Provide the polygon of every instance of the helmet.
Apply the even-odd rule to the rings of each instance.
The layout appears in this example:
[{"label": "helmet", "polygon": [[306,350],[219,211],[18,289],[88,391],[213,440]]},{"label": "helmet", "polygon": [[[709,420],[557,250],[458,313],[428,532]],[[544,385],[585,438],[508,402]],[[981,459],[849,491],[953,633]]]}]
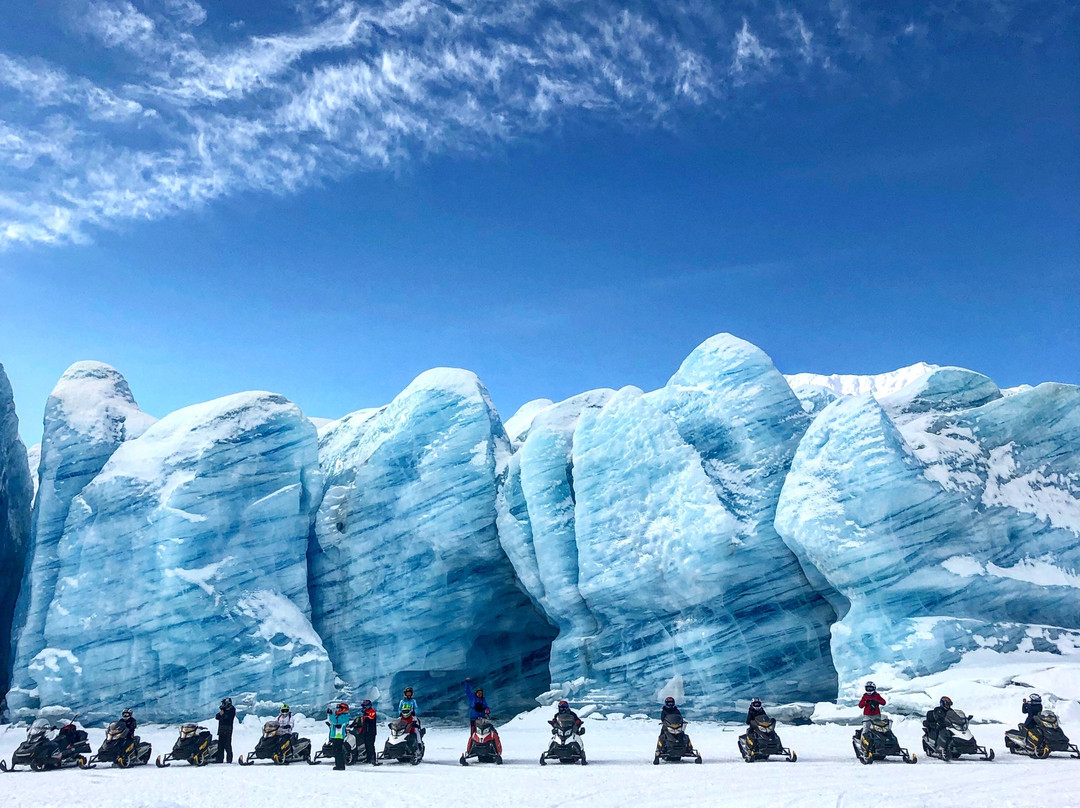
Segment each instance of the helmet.
[{"label": "helmet", "polygon": [[1036,703],[1041,703],[1041,696],[1036,693],[1032,693],[1029,697],[1029,701]]},{"label": "helmet", "polygon": [[668,696],[670,697],[665,698],[664,703],[666,707],[675,707],[675,698]]},{"label": "helmet", "polygon": [[361,708],[366,709],[372,707],[372,703],[370,699],[364,699],[361,703]]},{"label": "helmet", "polygon": [[758,698],[753,698],[751,702],[751,707],[757,709],[761,708],[762,704],[761,700]]},{"label": "helmet", "polygon": [[410,686],[404,688],[403,695],[407,698],[411,698],[413,694],[413,688]]},{"label": "helmet", "polygon": [[566,700],[562,700],[558,702],[558,712],[564,712],[569,711],[569,705]]},{"label": "helmet", "polygon": [[124,709],[122,712],[122,718],[126,719],[132,717],[133,713],[131,709]]},{"label": "helmet", "polygon": [[400,713],[402,717],[408,717],[412,715],[413,711],[410,705],[407,704],[402,706]]},{"label": "helmet", "polygon": [[867,681],[865,684],[865,692],[870,693],[876,692],[876,684],[872,681]]},{"label": "helmet", "polygon": [[953,702],[951,698],[947,696],[942,696],[939,702],[941,707],[948,709],[952,707]]},{"label": "helmet", "polygon": [[476,697],[481,698],[481,700],[484,696],[484,692],[482,688],[479,688],[474,691]]},{"label": "helmet", "polygon": [[340,713],[345,713],[349,712],[349,706],[346,702],[342,702],[337,705],[337,711],[340,715]]},{"label": "helmet", "polygon": [[284,715],[290,714],[290,709],[288,704],[282,704],[280,709],[280,713]]},{"label": "helmet", "polygon": [[221,704],[224,706],[231,706],[232,702],[231,698],[227,697],[222,699]]}]

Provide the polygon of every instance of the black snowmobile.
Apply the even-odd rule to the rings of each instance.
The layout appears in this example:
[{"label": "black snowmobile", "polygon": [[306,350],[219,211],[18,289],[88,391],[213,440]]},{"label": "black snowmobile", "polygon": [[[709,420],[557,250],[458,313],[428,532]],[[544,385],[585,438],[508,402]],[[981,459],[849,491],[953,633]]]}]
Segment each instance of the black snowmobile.
[{"label": "black snowmobile", "polygon": [[501,754],[501,741],[493,723],[487,717],[479,717],[474,723],[474,727],[470,732],[470,736],[466,752],[461,755],[459,761],[462,766],[467,766],[470,758],[482,763],[494,763],[500,766],[503,762]]},{"label": "black snowmobile", "polygon": [[969,728],[970,717],[960,710],[950,709],[945,716],[945,727],[936,732],[928,725],[929,717],[923,722],[922,748],[926,754],[948,762],[958,759],[964,754],[981,756],[983,760],[994,760],[994,750],[978,745]]},{"label": "black snowmobile", "polygon": [[680,762],[684,758],[694,758],[695,763],[703,763],[699,752],[695,750],[685,730],[687,723],[676,712],[661,722],[661,729],[653,759],[653,764],[658,766],[661,760],[669,762]]},{"label": "black snowmobile", "polygon": [[219,746],[208,729],[193,723],[185,723],[180,726],[179,735],[170,753],[157,757],[156,762],[157,767],[162,768],[168,767],[173,760],[180,760],[187,761],[190,765],[201,766],[211,762],[221,762],[214,760]]},{"label": "black snowmobile", "polygon": [[385,740],[384,750],[378,754],[377,760],[388,760],[411,763],[413,765],[419,764],[424,757],[425,745],[423,740],[426,730],[421,727],[415,728],[408,723],[399,718],[387,724],[391,735]]},{"label": "black snowmobile", "polygon": [[584,748],[579,736],[584,733],[584,725],[575,729],[575,718],[571,715],[565,715],[561,713],[554,720],[552,731],[553,736],[546,752],[541,755],[539,761],[540,765],[546,765],[546,760],[553,759],[565,764],[578,763],[587,765],[587,760]]},{"label": "black snowmobile", "polygon": [[870,764],[877,760],[883,760],[890,756],[901,757],[905,763],[913,764],[917,762],[917,757],[901,747],[892,729],[892,720],[881,715],[872,718],[870,732],[857,731],[853,737],[853,747],[857,758],[864,764]]},{"label": "black snowmobile", "polygon": [[785,756],[788,762],[797,762],[797,756],[794,751],[784,747],[781,740],[775,731],[775,719],[765,716],[758,716],[751,721],[747,733],[738,737],[738,746],[744,761],[749,763],[761,760],[767,760],[772,756]]},{"label": "black snowmobile", "polygon": [[79,765],[83,768],[94,768],[98,762],[110,763],[121,768],[148,764],[152,751],[150,743],[141,742],[139,736],[127,737],[127,726],[122,722],[111,722],[106,731],[106,737],[95,755],[88,760],[80,760]]},{"label": "black snowmobile", "polygon": [[[37,772],[80,765],[92,751],[86,732],[79,729],[71,722],[58,729],[42,719],[37,719],[27,731],[27,739],[18,746],[12,756],[10,768],[6,761],[0,760],[0,771],[15,771],[17,765],[24,765]],[[57,730],[57,735],[51,739],[48,733]]]},{"label": "black snowmobile", "polygon": [[[360,716],[348,722],[344,739],[345,749],[345,765],[353,765],[361,761],[361,750],[362,744],[360,736]],[[332,741],[328,739],[323,745],[307,762],[312,765],[318,765],[321,759],[334,759],[334,751]],[[326,726],[330,726],[328,721]]]},{"label": "black snowmobile", "polygon": [[1042,711],[1034,717],[1034,727],[1029,727],[1023,723],[1019,724],[1017,730],[1007,730],[1004,737],[1006,746],[1012,754],[1023,755],[1036,758],[1047,758],[1054,752],[1068,752],[1071,757],[1080,758],[1080,750],[1077,745],[1071,743],[1060,727],[1057,715],[1052,711]]},{"label": "black snowmobile", "polygon": [[311,743],[309,739],[299,737],[294,734],[278,734],[278,725],[276,721],[267,721],[263,727],[263,733],[253,752],[247,756],[240,755],[237,761],[239,765],[246,766],[254,765],[255,760],[271,760],[278,765],[284,765],[302,760],[310,761],[311,755]]}]

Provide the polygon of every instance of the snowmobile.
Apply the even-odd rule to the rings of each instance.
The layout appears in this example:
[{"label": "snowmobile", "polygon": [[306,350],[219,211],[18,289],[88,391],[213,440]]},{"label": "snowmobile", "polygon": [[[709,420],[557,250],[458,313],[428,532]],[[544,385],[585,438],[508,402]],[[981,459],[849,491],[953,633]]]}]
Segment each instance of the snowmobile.
[{"label": "snowmobile", "polygon": [[253,752],[246,757],[242,755],[238,757],[238,765],[247,766],[254,765],[255,760],[271,760],[278,765],[284,765],[302,760],[309,761],[311,756],[311,743],[309,739],[301,738],[294,734],[278,734],[278,725],[276,721],[267,721],[263,727],[263,733]]},{"label": "snowmobile", "polygon": [[423,740],[426,730],[413,723],[404,721],[399,718],[387,724],[391,734],[385,741],[384,750],[378,754],[377,760],[392,760],[400,762],[408,762],[414,765],[419,764],[424,757],[425,747]]},{"label": "snowmobile", "polygon": [[183,760],[194,766],[202,766],[214,761],[219,747],[213,739],[211,732],[206,728],[193,723],[185,723],[180,726],[179,735],[170,753],[157,757],[156,764],[158,768],[164,768],[170,766],[170,760]]},{"label": "snowmobile", "polygon": [[141,742],[139,736],[127,737],[127,726],[122,722],[113,722],[108,725],[105,739],[99,748],[97,754],[87,760],[83,758],[79,760],[79,767],[84,768],[94,768],[97,762],[110,763],[121,768],[147,764],[151,756],[151,744]]},{"label": "snowmobile", "polygon": [[[345,762],[347,766],[360,762],[361,758],[360,719],[356,718],[348,723],[344,739],[345,751]],[[307,762],[312,765],[317,765],[321,759],[334,759],[334,750],[332,740],[327,740],[323,745]],[[330,726],[328,721],[326,726]]]},{"label": "snowmobile", "polygon": [[503,762],[501,754],[501,742],[493,723],[488,718],[480,717],[474,723],[474,727],[471,731],[466,751],[460,758],[459,762],[463,766],[467,766],[469,757],[483,763],[495,763],[500,766]]},{"label": "snowmobile", "polygon": [[1069,752],[1071,757],[1080,758],[1080,751],[1076,744],[1072,744],[1060,728],[1057,715],[1051,711],[1043,711],[1034,717],[1034,727],[1029,727],[1023,723],[1019,724],[1017,730],[1007,730],[1004,739],[1008,750],[1013,754],[1030,756],[1036,758],[1047,758],[1054,752]]},{"label": "snowmobile", "polygon": [[0,771],[15,771],[16,765],[25,765],[37,772],[78,765],[92,752],[86,732],[79,729],[71,722],[58,729],[57,735],[53,738],[49,738],[49,733],[57,728],[50,725],[43,719],[37,719],[27,731],[27,739],[17,747],[12,756],[10,769],[6,761],[0,760]]},{"label": "snowmobile", "polygon": [[548,748],[539,758],[540,765],[546,765],[546,760],[553,759],[565,764],[576,763],[587,766],[587,760],[584,748],[579,736],[584,733],[584,726],[575,728],[575,718],[571,715],[565,715],[560,713],[554,721],[552,731],[553,736]]},{"label": "snowmobile", "polygon": [[749,763],[761,760],[767,760],[774,755],[781,755],[786,757],[787,762],[797,762],[797,756],[794,751],[784,747],[781,740],[775,731],[775,720],[766,716],[758,716],[751,721],[747,733],[738,737],[738,746],[744,760]]},{"label": "snowmobile", "polygon": [[853,747],[857,758],[864,764],[870,764],[877,760],[882,760],[890,756],[897,756],[902,758],[905,763],[913,764],[917,762],[917,757],[901,747],[892,729],[892,720],[884,716],[880,715],[872,718],[870,732],[857,731],[853,737]]},{"label": "snowmobile", "polygon": [[658,739],[653,761],[653,765],[658,765],[662,759],[668,762],[679,762],[684,758],[694,758],[696,763],[703,763],[699,752],[695,750],[685,730],[687,723],[676,713],[661,722],[661,731]]},{"label": "snowmobile", "polygon": [[994,750],[978,745],[969,728],[970,717],[960,710],[950,709],[945,716],[945,727],[936,733],[928,727],[927,721],[923,721],[923,730],[922,747],[926,755],[936,757],[947,762],[958,759],[964,754],[981,755],[983,760],[994,760]]}]

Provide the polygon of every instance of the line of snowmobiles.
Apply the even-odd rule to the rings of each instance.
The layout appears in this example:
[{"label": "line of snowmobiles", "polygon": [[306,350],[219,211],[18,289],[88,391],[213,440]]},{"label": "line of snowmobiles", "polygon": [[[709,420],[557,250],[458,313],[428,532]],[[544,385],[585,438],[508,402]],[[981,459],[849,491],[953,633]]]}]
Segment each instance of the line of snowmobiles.
[{"label": "line of snowmobiles", "polygon": [[[36,772],[86,765],[87,757],[92,751],[86,732],[78,729],[72,721],[60,727],[54,727],[43,719],[37,719],[28,730],[27,737],[14,751],[10,765],[5,761],[0,759],[0,772],[16,771],[17,766],[23,765]],[[50,737],[53,732],[57,733]]]}]

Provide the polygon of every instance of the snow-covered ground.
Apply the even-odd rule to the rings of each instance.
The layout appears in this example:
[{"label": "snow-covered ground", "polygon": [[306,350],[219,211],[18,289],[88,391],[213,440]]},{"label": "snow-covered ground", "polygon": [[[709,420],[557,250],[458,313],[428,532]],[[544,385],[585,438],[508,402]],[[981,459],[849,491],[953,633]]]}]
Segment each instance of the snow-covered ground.
[{"label": "snow-covered ground", "polygon": [[[1002,746],[1003,724],[993,723],[973,726],[977,740],[997,751],[996,761],[949,763],[924,759],[919,748],[920,728],[916,719],[897,720],[897,735],[905,746],[920,753],[918,765],[889,762],[863,766],[854,759],[850,741],[852,728],[838,724],[778,727],[784,742],[798,753],[798,762],[743,763],[735,746],[740,727],[718,724],[692,724],[687,728],[706,762],[650,765],[659,722],[642,718],[586,719],[589,767],[537,763],[550,735],[544,721],[552,712],[545,708],[510,720],[501,730],[507,764],[460,766],[457,761],[468,733],[463,729],[432,728],[427,734],[427,758],[418,766],[387,764],[377,768],[362,766],[336,773],[329,762],[314,768],[306,765],[209,766],[200,770],[179,763],[161,771],[151,765],[132,770],[102,768],[36,774],[26,771],[0,776],[4,806],[197,806],[392,805],[445,806],[466,804],[529,806],[714,806],[934,806],[996,806],[1080,806],[1080,760],[1057,757],[1042,761],[1010,756]],[[252,750],[261,721],[251,717],[237,727],[234,745],[238,754]],[[154,755],[168,751],[175,737],[175,727],[146,727],[140,734],[154,745]],[[24,727],[8,726],[0,729],[0,752],[6,759],[24,736]],[[320,744],[326,733],[321,722],[301,721],[300,729]],[[97,728],[90,733],[95,749],[104,733]]]}]

